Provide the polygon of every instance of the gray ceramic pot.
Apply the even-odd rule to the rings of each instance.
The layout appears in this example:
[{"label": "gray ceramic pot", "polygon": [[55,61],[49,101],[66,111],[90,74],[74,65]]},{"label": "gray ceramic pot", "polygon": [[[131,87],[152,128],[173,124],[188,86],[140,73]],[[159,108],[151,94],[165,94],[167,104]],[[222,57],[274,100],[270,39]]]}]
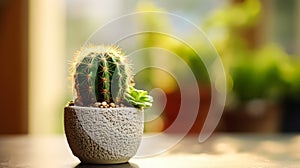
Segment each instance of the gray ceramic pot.
[{"label": "gray ceramic pot", "polygon": [[110,164],[125,163],[132,157],[135,155],[140,144],[143,132],[143,111],[135,108],[98,108],[88,107],[70,106],[64,108],[64,122],[66,137],[73,154],[79,158],[83,163],[102,164]]}]

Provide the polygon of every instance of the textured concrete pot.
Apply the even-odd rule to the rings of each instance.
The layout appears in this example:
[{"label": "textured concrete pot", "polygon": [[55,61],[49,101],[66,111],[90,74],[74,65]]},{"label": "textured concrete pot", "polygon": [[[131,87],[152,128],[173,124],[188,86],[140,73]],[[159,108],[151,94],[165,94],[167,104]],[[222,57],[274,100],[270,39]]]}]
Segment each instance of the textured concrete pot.
[{"label": "textured concrete pot", "polygon": [[65,131],[68,143],[74,155],[80,159],[82,163],[103,164],[110,164],[125,163],[132,157],[135,155],[140,144],[143,132],[143,111],[135,108],[102,108],[86,107],[70,106],[64,108],[64,121]]}]

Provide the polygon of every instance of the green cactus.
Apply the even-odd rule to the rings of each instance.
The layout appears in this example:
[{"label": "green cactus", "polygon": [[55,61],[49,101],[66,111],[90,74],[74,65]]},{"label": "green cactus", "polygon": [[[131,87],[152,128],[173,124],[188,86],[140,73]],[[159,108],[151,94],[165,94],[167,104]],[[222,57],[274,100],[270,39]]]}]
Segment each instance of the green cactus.
[{"label": "green cactus", "polygon": [[136,93],[134,91],[133,86],[133,77],[130,64],[128,64],[127,60],[122,51],[118,47],[110,46],[97,46],[91,45],[81,49],[75,56],[75,65],[73,75],[76,94],[75,105],[82,106],[93,106],[97,102],[103,102],[129,105],[131,103],[134,107],[141,108],[147,108],[151,106],[151,102],[145,104],[144,102],[143,102],[137,106],[136,101],[134,101],[127,95],[131,95],[131,97],[135,97]]},{"label": "green cactus", "polygon": [[128,88],[130,84],[130,80],[132,77],[131,72],[131,68],[127,62],[126,63],[126,58],[119,48],[110,46],[94,46],[90,45],[90,46],[82,48],[77,54],[76,58],[78,61],[76,64],[74,76],[75,88],[78,97],[74,100],[76,105],[85,106],[89,106],[97,102],[115,102],[117,103],[125,101],[125,93]]}]

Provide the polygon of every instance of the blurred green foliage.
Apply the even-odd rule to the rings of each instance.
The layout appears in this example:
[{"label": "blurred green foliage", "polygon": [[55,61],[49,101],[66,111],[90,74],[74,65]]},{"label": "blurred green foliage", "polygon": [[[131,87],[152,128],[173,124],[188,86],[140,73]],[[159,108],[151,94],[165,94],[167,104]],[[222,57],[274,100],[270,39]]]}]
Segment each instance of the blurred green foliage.
[{"label": "blurred green foliage", "polygon": [[[260,0],[245,0],[245,1],[233,3],[232,2],[213,11],[199,27],[203,29],[221,56],[225,69],[227,78],[228,94],[238,103],[246,102],[255,99],[265,99],[279,102],[287,97],[296,99],[300,98],[300,60],[295,56],[289,55],[277,44],[271,43],[259,44],[258,40],[250,34],[253,29],[257,28],[262,15],[262,6]],[[196,78],[200,84],[209,84],[209,80],[207,71],[198,55],[188,46],[173,38],[159,34],[148,34],[144,39],[143,47],[160,47],[173,52],[187,62],[194,73]],[[141,25],[153,26],[158,25],[167,29],[172,29],[167,18],[154,18],[150,16],[142,20]],[[163,9],[158,8],[149,3],[147,4],[142,4],[140,10],[145,10],[162,11]],[[201,41],[199,41],[199,46],[203,52],[202,56],[206,54],[206,49],[201,47]]]},{"label": "blurred green foliage", "polygon": [[287,96],[297,94],[297,89],[299,89],[300,85],[298,85],[300,72],[297,67],[300,65],[298,61],[285,54],[278,46],[271,44],[251,52],[251,55],[235,60],[229,70],[231,76],[233,81],[233,86],[232,91],[237,97],[241,101],[247,101],[253,99],[269,99],[277,101]]},{"label": "blurred green foliage", "polygon": [[230,3],[226,6],[219,9],[212,13],[202,26],[219,52],[227,72],[229,95],[234,97],[235,100],[240,103],[255,99],[266,99],[274,101],[280,101],[287,97],[292,97],[297,98],[300,93],[300,61],[297,57],[286,54],[280,46],[272,43],[253,46],[251,43],[251,34],[247,35],[247,31],[257,27],[258,22],[261,17],[261,5],[259,0],[246,0],[239,3]]},{"label": "blurred green foliage", "polygon": [[[158,30],[158,32],[151,32],[143,34],[142,48],[153,47],[163,48],[163,49],[172,53],[173,54],[178,56],[186,62],[193,73],[195,77],[199,84],[206,84],[210,83],[207,71],[201,59],[195,51],[189,45],[184,43],[180,40],[166,34],[158,33],[166,30],[167,33],[167,29],[172,29],[172,26],[170,22],[169,18],[163,16],[159,18],[156,17],[150,13],[141,18],[139,22],[139,26],[146,27],[152,30]],[[164,9],[160,8],[152,3],[148,2],[143,2],[138,5],[137,11],[149,11],[164,12]],[[139,82],[146,81],[147,83],[151,83],[155,85],[157,79],[150,78],[153,76],[160,76],[164,73],[158,74],[151,74],[150,72],[142,78],[145,78]],[[149,64],[154,60],[150,60],[152,52],[146,53],[146,54],[150,55],[150,57],[146,57],[147,59],[143,60]],[[171,65],[177,68],[180,68],[180,66],[173,63],[168,60],[168,65]],[[173,88],[174,82],[169,81],[171,82],[169,87]],[[203,52],[202,56],[208,53],[204,50],[200,50]],[[158,79],[157,83],[161,83],[161,80]],[[199,41],[199,46],[201,49],[201,42]],[[194,38],[192,33],[190,38]],[[200,40],[196,39],[195,40]]]}]

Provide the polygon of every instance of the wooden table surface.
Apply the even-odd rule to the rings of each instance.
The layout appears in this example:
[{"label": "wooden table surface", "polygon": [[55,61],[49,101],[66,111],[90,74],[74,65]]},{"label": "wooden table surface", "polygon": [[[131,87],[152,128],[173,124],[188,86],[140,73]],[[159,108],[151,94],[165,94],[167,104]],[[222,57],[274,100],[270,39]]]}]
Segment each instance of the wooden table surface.
[{"label": "wooden table surface", "polygon": [[274,135],[252,134],[215,134],[205,142],[200,144],[197,140],[197,136],[188,136],[176,146],[170,150],[162,154],[153,157],[145,158],[133,158],[127,164],[113,165],[82,165],[77,158],[73,156],[68,146],[65,136],[61,135],[57,136],[0,136],[0,168],[29,168],[33,167],[46,168],[97,168],[153,168],[171,168],[176,167],[180,168],[225,167],[256,167],[260,168],[287,167],[300,167],[300,135],[292,135],[278,134]]}]

